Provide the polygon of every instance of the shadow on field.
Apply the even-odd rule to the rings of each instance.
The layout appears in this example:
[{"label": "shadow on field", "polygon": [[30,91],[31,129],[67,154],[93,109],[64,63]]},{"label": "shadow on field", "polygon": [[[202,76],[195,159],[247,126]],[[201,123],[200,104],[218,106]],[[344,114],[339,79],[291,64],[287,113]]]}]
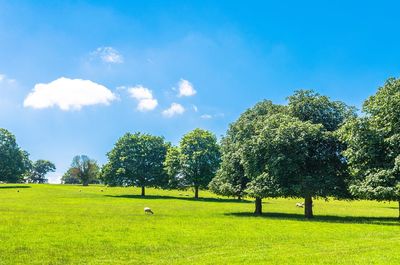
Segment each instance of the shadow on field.
[{"label": "shadow on field", "polygon": [[31,186],[16,186],[18,185],[10,186],[1,186],[0,184],[0,189],[20,189],[27,188],[31,188]]},{"label": "shadow on field", "polygon": [[150,199],[148,200],[157,199],[170,199],[183,200],[197,202],[216,202],[243,203],[252,203],[252,201],[246,200],[229,199],[223,198],[200,198],[196,199],[191,197],[184,197],[170,196],[150,195],[143,196],[139,195],[105,195],[106,197],[121,198],[142,199]]},{"label": "shadow on field", "polygon": [[319,215],[315,215],[313,219],[306,219],[303,214],[287,213],[267,212],[262,215],[255,215],[252,213],[242,212],[232,213],[226,213],[225,215],[240,217],[247,217],[262,218],[271,219],[292,220],[308,222],[317,222],[340,223],[368,224],[383,225],[396,226],[400,226],[399,219],[394,217],[376,217],[354,216],[341,216]]}]

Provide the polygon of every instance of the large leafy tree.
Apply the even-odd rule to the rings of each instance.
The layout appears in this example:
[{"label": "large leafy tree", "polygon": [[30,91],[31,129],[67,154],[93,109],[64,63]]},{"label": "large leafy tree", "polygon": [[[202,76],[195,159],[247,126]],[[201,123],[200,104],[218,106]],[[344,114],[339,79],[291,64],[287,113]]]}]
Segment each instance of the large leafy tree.
[{"label": "large leafy tree", "polygon": [[360,198],[369,199],[399,201],[399,220],[400,218],[400,113],[400,79],[389,78],[384,86],[379,88],[377,93],[364,102],[363,107],[364,116],[357,119],[355,118],[348,121],[340,131],[340,135],[343,141],[347,142],[347,148],[344,153],[348,161],[352,178],[349,188],[351,193]]},{"label": "large leafy tree", "polygon": [[265,100],[258,103],[253,107],[247,110],[240,116],[238,120],[231,124],[225,136],[221,141],[222,159],[221,166],[215,177],[210,184],[210,189],[215,193],[227,196],[235,196],[239,198],[248,195],[255,198],[255,214],[262,214],[262,199],[268,197],[274,197],[278,196],[277,188],[270,175],[266,174],[263,167],[256,171],[250,169],[249,164],[255,156],[261,154],[255,149],[249,148],[256,134],[257,123],[264,118],[277,113],[282,113],[286,112],[286,107],[274,104],[271,101]]},{"label": "large leafy tree", "polygon": [[50,172],[54,172],[56,170],[56,166],[51,162],[47,160],[36,160],[32,165],[32,167],[30,171],[28,181],[34,183],[43,183],[47,182],[46,175],[46,174]]},{"label": "large leafy tree", "polygon": [[7,130],[0,128],[0,181],[5,182],[15,183],[19,182],[23,180],[23,175],[29,170],[30,166],[29,154],[26,152],[20,149],[16,142],[15,136]]},{"label": "large leafy tree", "polygon": [[[70,167],[67,171],[62,178],[63,183],[68,184],[76,184],[69,181],[74,180],[78,180],[83,186],[87,186],[91,183],[96,183],[96,179],[98,179],[99,173],[99,167],[96,161],[92,159],[85,155],[78,155],[74,157]],[[77,181],[72,181],[75,182]]]},{"label": "large leafy tree", "polygon": [[145,187],[162,187],[166,185],[167,179],[163,166],[169,144],[165,143],[164,138],[147,134],[136,133],[134,134],[128,133],[119,139],[112,150],[108,154],[108,161],[102,170],[102,177],[105,183],[111,185],[137,186],[142,188],[141,196],[145,196]]},{"label": "large leafy tree", "polygon": [[314,124],[308,121],[301,121],[297,118],[283,114],[278,114],[267,117],[258,123],[257,133],[248,149],[254,149],[253,153],[246,152],[247,170],[252,174],[259,176],[261,183],[264,183],[264,187],[269,187],[264,192],[272,195],[276,194],[288,197],[302,197],[305,201],[305,215],[308,219],[313,217],[312,202],[312,197],[318,197],[337,196],[345,189],[344,180],[344,175],[340,170],[343,166],[341,161],[336,152],[338,143],[338,140],[320,124]]},{"label": "large leafy tree", "polygon": [[170,151],[165,162],[165,170],[171,175],[177,176],[182,184],[187,187],[193,187],[195,192],[195,198],[198,198],[199,188],[206,188],[207,186],[215,175],[220,163],[220,152],[216,137],[211,132],[200,129],[196,129],[183,136],[180,142],[179,147]]}]

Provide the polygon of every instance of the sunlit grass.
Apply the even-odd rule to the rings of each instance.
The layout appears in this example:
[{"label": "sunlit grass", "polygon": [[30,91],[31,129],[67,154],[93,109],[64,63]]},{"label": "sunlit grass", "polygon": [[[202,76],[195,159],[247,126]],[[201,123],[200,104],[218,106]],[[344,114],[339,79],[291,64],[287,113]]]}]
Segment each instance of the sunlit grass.
[{"label": "sunlit grass", "polygon": [[[141,198],[139,189],[129,188],[107,188],[102,186],[34,185],[0,185],[0,264],[400,264],[400,224],[396,218],[398,213],[397,204],[366,201],[315,201],[314,211],[316,218],[310,222],[302,217],[303,209],[295,207],[296,199],[280,199],[264,200],[264,216],[256,217],[251,214],[254,206],[250,200],[241,202],[227,198],[220,198],[202,190],[200,195],[203,199],[193,200],[191,191],[168,191],[147,189],[147,198]],[[151,207],[155,215],[145,215],[143,207]]]}]

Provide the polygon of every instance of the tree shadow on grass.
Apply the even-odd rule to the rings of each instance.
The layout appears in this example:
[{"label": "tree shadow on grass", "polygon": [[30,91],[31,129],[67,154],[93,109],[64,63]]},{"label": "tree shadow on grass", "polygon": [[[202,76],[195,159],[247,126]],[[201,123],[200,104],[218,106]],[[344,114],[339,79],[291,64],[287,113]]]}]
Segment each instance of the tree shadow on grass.
[{"label": "tree shadow on grass", "polygon": [[252,201],[246,200],[239,200],[231,198],[232,199],[226,198],[201,198],[196,199],[192,197],[184,197],[174,196],[148,195],[144,196],[138,195],[105,195],[106,197],[121,198],[142,199],[150,199],[148,200],[157,199],[172,199],[189,201],[198,202],[217,202],[222,203],[220,202],[229,203],[252,203]]},{"label": "tree shadow on grass", "polygon": [[1,186],[0,184],[0,189],[18,189],[31,188],[31,186],[20,186],[16,185],[10,186]]},{"label": "tree shadow on grass", "polygon": [[316,222],[339,223],[343,223],[366,224],[385,225],[392,226],[400,226],[400,222],[398,218],[394,217],[377,217],[355,216],[342,216],[320,215],[316,215],[311,219],[306,219],[303,214],[289,213],[267,212],[261,215],[256,215],[252,213],[246,212],[234,212],[224,214],[229,216],[244,217],[249,217],[270,219],[291,220],[301,221],[308,222]]}]

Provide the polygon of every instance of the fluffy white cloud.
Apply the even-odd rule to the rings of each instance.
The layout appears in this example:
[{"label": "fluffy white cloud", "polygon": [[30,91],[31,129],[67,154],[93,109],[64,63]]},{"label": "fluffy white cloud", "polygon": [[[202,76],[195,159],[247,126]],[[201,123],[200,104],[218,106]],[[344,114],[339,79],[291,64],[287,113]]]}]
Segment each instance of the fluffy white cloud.
[{"label": "fluffy white cloud", "polygon": [[197,92],[194,88],[192,84],[187,80],[183,79],[181,79],[178,84],[178,91],[179,89],[178,96],[181,97],[188,96],[192,96],[196,94]]},{"label": "fluffy white cloud", "polygon": [[76,79],[71,79],[63,77],[46,84],[42,83],[36,84],[34,88],[24,100],[24,107],[31,107],[36,109],[40,109],[57,106],[62,110],[68,111],[69,110],[78,110],[85,106],[100,104],[108,105],[112,101],[116,99],[116,97],[109,89],[104,86],[88,80]]},{"label": "fluffy white cloud", "polygon": [[172,103],[170,107],[162,112],[163,116],[164,116],[169,118],[174,116],[177,115],[183,114],[185,112],[185,108],[181,105],[177,103]]},{"label": "fluffy white cloud", "polygon": [[118,64],[119,63],[123,63],[123,58],[121,54],[115,49],[111,47],[100,47],[91,53],[93,57],[99,57],[103,62],[110,63]]},{"label": "fluffy white cloud", "polygon": [[131,97],[137,100],[138,104],[137,109],[140,111],[149,111],[154,109],[157,107],[158,103],[157,99],[154,99],[153,96],[152,91],[140,85],[136,86],[128,89],[129,94],[130,92]]}]

